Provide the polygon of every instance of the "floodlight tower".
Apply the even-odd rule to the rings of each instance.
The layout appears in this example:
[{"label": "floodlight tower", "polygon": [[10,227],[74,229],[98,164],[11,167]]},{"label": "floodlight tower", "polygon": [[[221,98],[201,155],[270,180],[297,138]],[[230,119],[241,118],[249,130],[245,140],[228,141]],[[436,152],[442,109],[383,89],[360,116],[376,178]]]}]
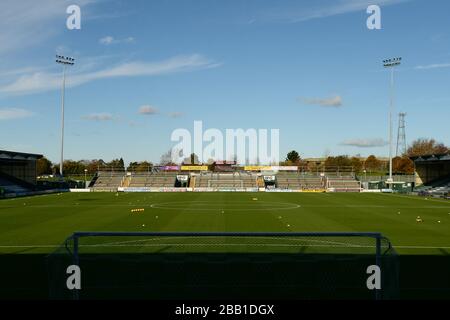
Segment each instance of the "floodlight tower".
[{"label": "floodlight tower", "polygon": [[63,73],[61,93],[61,144],[60,167],[60,174],[62,178],[63,176],[63,171],[64,151],[64,115],[65,93],[66,71],[66,66],[73,66],[75,62],[75,59],[71,57],[62,56],[60,55],[56,55],[56,63],[63,65]]},{"label": "floodlight tower", "polygon": [[407,146],[406,139],[406,123],[405,118],[407,114],[402,112],[403,113],[399,113],[399,123],[398,127],[397,144],[396,155],[397,157],[406,153],[406,144]]},{"label": "floodlight tower", "polygon": [[393,149],[393,126],[392,117],[394,109],[394,73],[395,67],[401,64],[402,57],[398,57],[396,58],[383,60],[383,67],[391,69],[390,92],[390,100],[389,123],[389,179],[388,183],[393,183],[393,178],[392,174],[393,170],[393,163],[392,159]]}]

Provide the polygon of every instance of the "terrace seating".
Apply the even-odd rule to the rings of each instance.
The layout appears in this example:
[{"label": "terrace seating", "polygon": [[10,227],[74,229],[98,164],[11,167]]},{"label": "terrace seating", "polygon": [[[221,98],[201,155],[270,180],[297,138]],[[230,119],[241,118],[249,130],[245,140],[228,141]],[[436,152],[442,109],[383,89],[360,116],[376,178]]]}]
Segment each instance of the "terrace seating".
[{"label": "terrace seating", "polygon": [[415,189],[415,191],[417,191],[423,194],[426,194],[438,196],[447,196],[450,192],[450,176],[448,176],[438,180],[432,181],[426,184]]},{"label": "terrace seating", "polygon": [[214,188],[257,188],[257,177],[247,173],[242,173],[238,172],[232,173],[211,173],[202,173],[195,177],[195,188],[207,188],[209,187]]},{"label": "terrace seating", "polygon": [[353,176],[342,176],[338,177],[328,177],[327,181],[328,183],[328,188],[332,188],[333,189],[337,192],[359,192],[361,191],[361,187],[360,182],[356,180]]},{"label": "terrace seating", "polygon": [[25,193],[29,191],[28,189],[13,182],[3,177],[0,177],[0,186],[5,192],[6,193],[17,193],[15,194]]},{"label": "terrace seating", "polygon": [[278,188],[282,189],[305,190],[316,190],[323,189],[323,184],[321,178],[317,176],[308,175],[304,175],[297,173],[279,173],[276,177],[276,184]]},{"label": "terrace seating", "polygon": [[205,188],[209,186],[209,185],[208,181],[212,180],[213,173],[201,173],[200,175],[196,176],[195,187],[198,188]]},{"label": "terrace seating", "polygon": [[440,194],[445,195],[449,193],[450,191],[450,183],[449,185],[435,188],[429,191],[433,194]]},{"label": "terrace seating", "polygon": [[177,173],[154,172],[154,173],[151,172],[147,173],[133,173],[130,178],[128,187],[168,187],[166,188],[174,187],[175,185]]},{"label": "terrace seating", "polygon": [[96,191],[116,191],[118,187],[120,187],[125,175],[124,174],[123,172],[99,172],[96,180],[93,186],[93,190]]}]

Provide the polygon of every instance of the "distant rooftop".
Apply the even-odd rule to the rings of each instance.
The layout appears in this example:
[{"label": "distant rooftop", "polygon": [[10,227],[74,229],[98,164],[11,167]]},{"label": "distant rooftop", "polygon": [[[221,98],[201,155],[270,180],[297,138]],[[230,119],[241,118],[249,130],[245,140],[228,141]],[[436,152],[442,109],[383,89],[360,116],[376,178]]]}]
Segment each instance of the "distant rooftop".
[{"label": "distant rooftop", "polygon": [[450,153],[445,153],[447,154],[438,154],[434,155],[434,154],[411,157],[409,158],[415,162],[423,162],[442,161],[450,161]]}]

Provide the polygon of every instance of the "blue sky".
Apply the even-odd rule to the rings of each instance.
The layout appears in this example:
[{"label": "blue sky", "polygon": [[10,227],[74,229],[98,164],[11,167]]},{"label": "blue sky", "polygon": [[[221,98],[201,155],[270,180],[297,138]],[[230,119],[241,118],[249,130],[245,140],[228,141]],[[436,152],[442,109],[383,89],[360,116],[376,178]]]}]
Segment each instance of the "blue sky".
[{"label": "blue sky", "polygon": [[[71,0],[2,0],[0,8],[0,149],[42,153],[55,162],[59,160],[61,67],[54,62],[55,53],[76,57],[76,65],[69,70],[66,94],[66,126],[65,159],[110,159],[122,156],[127,161],[151,160],[155,162],[175,144],[169,138],[175,128],[193,129],[193,120],[202,120],[205,128],[279,128],[281,157],[294,148],[304,157],[318,157],[328,154],[387,155],[387,115],[389,103],[389,74],[382,66],[382,59],[403,56],[403,63],[396,71],[396,112],[407,112],[407,141],[428,136],[450,145],[450,22],[448,18],[450,3],[446,0],[320,0],[316,1],[220,0],[132,0]],[[67,30],[65,9],[71,4],[80,5],[82,12],[81,30]],[[366,7],[371,4],[379,4],[382,11],[382,30],[368,30]]]}]

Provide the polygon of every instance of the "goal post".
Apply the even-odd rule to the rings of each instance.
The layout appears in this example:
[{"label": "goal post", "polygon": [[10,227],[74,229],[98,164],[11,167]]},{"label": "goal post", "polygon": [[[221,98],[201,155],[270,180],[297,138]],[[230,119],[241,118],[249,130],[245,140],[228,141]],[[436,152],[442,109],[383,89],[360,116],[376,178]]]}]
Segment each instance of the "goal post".
[{"label": "goal post", "polygon": [[[57,299],[137,298],[146,299],[221,298],[225,299],[234,298],[353,299],[387,299],[396,297],[398,288],[398,270],[396,254],[389,240],[379,233],[288,233],[266,232],[251,233],[233,232],[224,233],[216,232],[198,233],[182,232],[76,232],[66,240],[60,248],[48,256],[47,262],[49,278],[50,298]],[[72,264],[80,267],[82,277],[80,290],[69,290],[66,285],[67,277],[66,268]],[[381,272],[380,276],[381,290],[367,288],[368,266],[377,266]]]}]

